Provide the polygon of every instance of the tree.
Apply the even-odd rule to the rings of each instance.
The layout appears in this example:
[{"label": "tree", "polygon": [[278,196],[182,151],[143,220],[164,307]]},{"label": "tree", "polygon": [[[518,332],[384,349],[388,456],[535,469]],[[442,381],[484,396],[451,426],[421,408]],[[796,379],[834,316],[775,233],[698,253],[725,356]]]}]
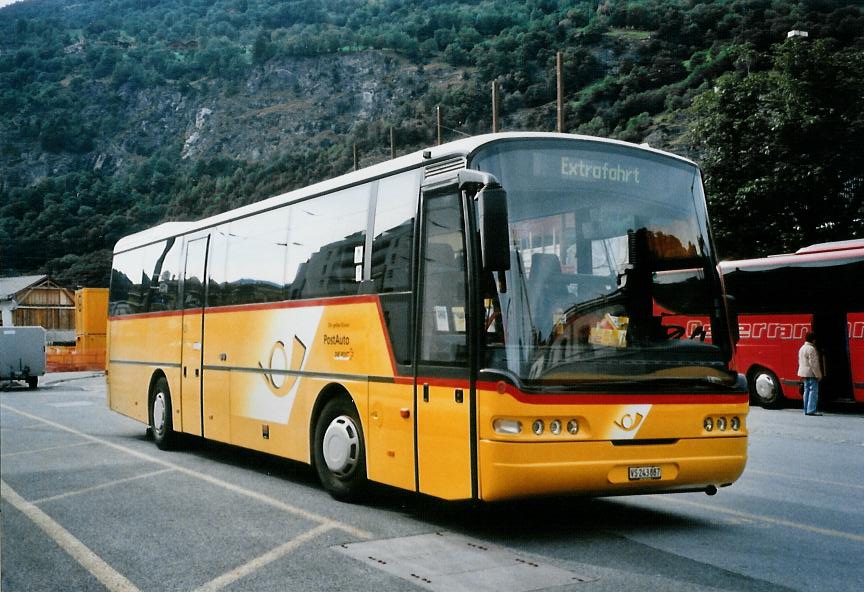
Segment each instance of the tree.
[{"label": "tree", "polygon": [[275,54],[275,47],[270,42],[270,36],[267,32],[261,31],[257,37],[253,45],[253,49],[252,53],[253,61],[256,65],[261,65],[269,59]]},{"label": "tree", "polygon": [[728,73],[694,101],[693,141],[701,153],[709,200],[719,251],[723,257],[744,257],[791,251],[810,243],[864,237],[864,121],[859,102],[864,93],[864,78],[860,70],[864,51],[853,49],[834,51],[828,41],[810,42],[792,38],[777,47],[770,59],[771,68],[765,71]]}]

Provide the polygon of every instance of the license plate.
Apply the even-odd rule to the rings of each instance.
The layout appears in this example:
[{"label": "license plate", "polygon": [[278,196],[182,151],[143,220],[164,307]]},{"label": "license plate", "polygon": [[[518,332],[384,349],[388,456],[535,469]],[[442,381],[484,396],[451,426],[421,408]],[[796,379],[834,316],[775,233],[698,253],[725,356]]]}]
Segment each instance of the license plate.
[{"label": "license plate", "polygon": [[661,479],[662,475],[661,467],[657,466],[643,466],[639,467],[628,467],[629,479],[630,481],[639,480],[652,480]]}]

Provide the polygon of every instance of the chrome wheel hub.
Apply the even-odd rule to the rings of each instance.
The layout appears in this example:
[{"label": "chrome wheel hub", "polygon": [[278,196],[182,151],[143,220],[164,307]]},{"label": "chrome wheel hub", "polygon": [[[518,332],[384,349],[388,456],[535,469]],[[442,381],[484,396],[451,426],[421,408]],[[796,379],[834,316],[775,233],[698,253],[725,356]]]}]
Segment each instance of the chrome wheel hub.
[{"label": "chrome wheel hub", "polygon": [[776,392],[776,385],[773,379],[769,376],[765,374],[759,374],[755,381],[755,389],[758,395],[762,398],[770,398],[774,396]]},{"label": "chrome wheel hub", "polygon": [[156,433],[161,435],[164,431],[166,420],[166,402],[164,393],[161,392],[157,392],[154,397],[153,410],[153,428]]},{"label": "chrome wheel hub", "polygon": [[337,476],[343,476],[349,474],[356,466],[359,460],[360,442],[357,428],[350,417],[343,415],[334,418],[325,431],[322,444],[323,457],[329,470]]}]

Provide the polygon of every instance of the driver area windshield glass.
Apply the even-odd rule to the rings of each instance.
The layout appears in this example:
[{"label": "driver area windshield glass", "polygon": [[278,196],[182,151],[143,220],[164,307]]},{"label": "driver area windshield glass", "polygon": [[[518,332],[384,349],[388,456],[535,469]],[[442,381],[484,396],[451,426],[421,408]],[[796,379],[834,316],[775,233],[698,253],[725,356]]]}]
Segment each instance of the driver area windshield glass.
[{"label": "driver area windshield glass", "polygon": [[[699,170],[690,163],[639,149],[578,139],[496,143],[480,150],[472,161],[472,167],[495,175],[507,193],[511,268],[505,272],[483,272],[484,330],[484,367],[509,373],[528,385],[636,384],[646,380],[712,387],[735,384],[735,374],[728,369],[730,348],[714,343],[711,329],[723,326],[720,286],[709,245],[707,220]],[[728,338],[717,334],[718,343]]]}]

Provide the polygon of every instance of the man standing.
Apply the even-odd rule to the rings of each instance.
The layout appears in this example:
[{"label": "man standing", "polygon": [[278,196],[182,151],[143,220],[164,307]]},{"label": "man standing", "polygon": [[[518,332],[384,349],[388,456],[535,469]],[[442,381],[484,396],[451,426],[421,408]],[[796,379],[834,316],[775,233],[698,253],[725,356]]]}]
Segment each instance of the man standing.
[{"label": "man standing", "polygon": [[803,380],[804,386],[803,396],[804,398],[804,404],[803,408],[805,415],[822,415],[817,412],[818,400],[819,381],[823,376],[818,353],[815,347],[815,333],[811,331],[805,335],[805,342],[799,350],[798,355],[799,366],[798,369],[798,376]]}]

